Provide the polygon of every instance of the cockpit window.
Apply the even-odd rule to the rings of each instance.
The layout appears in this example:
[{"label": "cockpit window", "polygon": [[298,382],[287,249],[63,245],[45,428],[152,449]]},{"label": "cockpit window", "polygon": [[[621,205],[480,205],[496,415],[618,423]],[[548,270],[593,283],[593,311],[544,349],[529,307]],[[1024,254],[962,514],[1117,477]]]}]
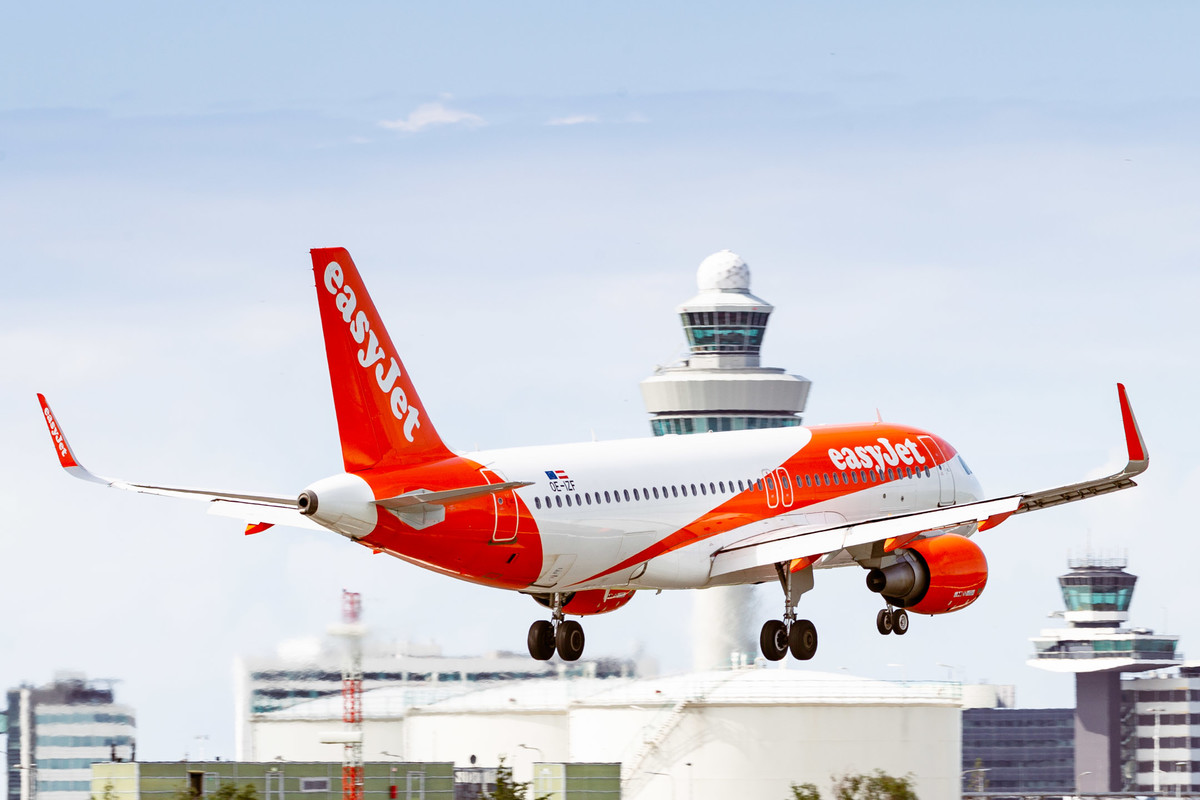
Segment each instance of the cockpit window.
[{"label": "cockpit window", "polygon": [[967,475],[973,475],[972,470],[970,469],[961,455],[958,455],[957,458],[964,470]]}]

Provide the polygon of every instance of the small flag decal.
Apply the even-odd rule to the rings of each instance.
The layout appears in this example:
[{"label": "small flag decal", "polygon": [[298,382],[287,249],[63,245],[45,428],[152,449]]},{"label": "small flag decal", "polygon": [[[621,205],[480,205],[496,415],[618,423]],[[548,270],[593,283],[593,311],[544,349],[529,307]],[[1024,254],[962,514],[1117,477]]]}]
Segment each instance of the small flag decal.
[{"label": "small flag decal", "polygon": [[563,470],[548,470],[544,472],[550,480],[569,480],[568,474]]}]

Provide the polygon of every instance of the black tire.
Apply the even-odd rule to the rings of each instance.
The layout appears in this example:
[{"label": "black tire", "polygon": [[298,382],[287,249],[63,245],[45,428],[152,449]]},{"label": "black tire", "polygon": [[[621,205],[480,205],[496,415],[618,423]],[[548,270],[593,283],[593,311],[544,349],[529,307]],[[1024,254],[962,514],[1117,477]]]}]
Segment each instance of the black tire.
[{"label": "black tire", "polygon": [[804,661],[812,659],[816,652],[818,644],[817,630],[812,622],[806,619],[794,621],[789,634],[789,645],[791,653],[796,659]]},{"label": "black tire", "polygon": [[559,656],[562,660],[570,662],[578,660],[584,651],[585,639],[583,628],[579,622],[572,620],[565,620],[559,624],[555,639]]},{"label": "black tire", "polygon": [[904,635],[909,630],[909,619],[907,613],[904,609],[897,609],[892,613],[893,623],[893,632],[897,635]]},{"label": "black tire", "polygon": [[894,621],[892,613],[887,609],[883,609],[878,612],[876,621],[877,629],[880,634],[885,635],[892,633],[894,626]]},{"label": "black tire", "polygon": [[549,660],[554,654],[556,649],[555,633],[552,624],[547,620],[537,620],[531,625],[527,638],[527,644],[529,652],[532,658],[541,661]]},{"label": "black tire", "polygon": [[772,619],[763,624],[760,634],[760,646],[763,656],[770,661],[778,661],[784,658],[788,651],[789,646],[787,629],[782,621]]}]

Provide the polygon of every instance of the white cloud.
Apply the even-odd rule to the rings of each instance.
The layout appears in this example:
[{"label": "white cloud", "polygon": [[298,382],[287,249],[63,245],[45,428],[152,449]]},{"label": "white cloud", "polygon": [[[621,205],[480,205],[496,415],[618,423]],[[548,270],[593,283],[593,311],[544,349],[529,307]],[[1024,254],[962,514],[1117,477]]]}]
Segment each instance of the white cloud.
[{"label": "white cloud", "polygon": [[421,104],[404,119],[379,121],[379,125],[384,128],[397,131],[413,133],[434,125],[463,124],[474,127],[484,125],[484,120],[477,115],[464,111],[449,108],[439,102]]},{"label": "white cloud", "polygon": [[547,125],[562,126],[595,123],[599,121],[598,117],[594,115],[573,115],[570,116],[552,119],[548,121]]}]

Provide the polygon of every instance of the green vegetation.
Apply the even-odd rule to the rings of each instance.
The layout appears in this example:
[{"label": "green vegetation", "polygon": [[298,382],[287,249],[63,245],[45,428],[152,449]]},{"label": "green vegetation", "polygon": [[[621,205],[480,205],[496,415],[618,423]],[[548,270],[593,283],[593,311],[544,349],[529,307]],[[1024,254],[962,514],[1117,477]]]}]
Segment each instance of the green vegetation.
[{"label": "green vegetation", "polygon": [[[833,782],[833,800],[918,800],[913,785],[913,778],[911,774],[901,777],[894,777],[878,769],[871,774],[843,775],[835,778]],[[810,783],[798,784],[791,784],[792,800],[820,800],[820,793],[816,786]]]}]

